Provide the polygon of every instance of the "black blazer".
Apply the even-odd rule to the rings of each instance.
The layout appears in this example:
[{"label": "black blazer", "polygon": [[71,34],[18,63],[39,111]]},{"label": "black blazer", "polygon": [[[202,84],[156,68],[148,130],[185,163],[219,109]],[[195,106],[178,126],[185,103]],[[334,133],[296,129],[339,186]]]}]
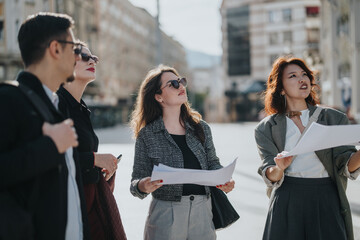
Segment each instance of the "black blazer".
[{"label": "black blazer", "polygon": [[75,149],[77,149],[79,156],[79,160],[82,173],[82,179],[84,184],[95,184],[99,182],[100,174],[100,169],[94,166],[94,152],[98,151],[99,140],[94,131],[90,119],[90,110],[82,99],[80,103],[64,88],[60,87],[57,93],[59,97],[59,111],[65,116],[72,119],[74,121],[74,125],[78,138],[79,146]]},{"label": "black blazer", "polygon": [[[0,194],[7,194],[15,202],[24,209],[31,214],[31,221],[33,225],[35,239],[64,239],[67,220],[67,181],[68,171],[65,160],[65,154],[59,154],[53,141],[49,137],[42,135],[42,127],[44,120],[24,94],[17,87],[11,86],[2,86],[0,89],[0,110],[1,114],[0,121]],[[46,94],[39,79],[29,72],[22,72],[17,76],[17,81],[31,89],[41,98],[55,119],[53,123],[63,122],[64,118],[55,108]],[[79,191],[82,211],[82,216],[84,231],[84,239],[89,239],[88,223],[85,203],[83,193],[83,186],[76,151],[74,151],[74,157],[76,168],[76,179]]]}]

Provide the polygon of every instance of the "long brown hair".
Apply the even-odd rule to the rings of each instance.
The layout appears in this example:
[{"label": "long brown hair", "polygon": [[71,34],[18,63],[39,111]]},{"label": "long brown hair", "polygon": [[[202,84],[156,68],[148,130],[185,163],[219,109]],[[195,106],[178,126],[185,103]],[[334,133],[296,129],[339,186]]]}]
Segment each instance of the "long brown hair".
[{"label": "long brown hair", "polygon": [[[137,98],[135,108],[131,116],[131,126],[134,132],[135,137],[137,137],[141,129],[150,123],[158,118],[163,115],[163,111],[161,106],[155,98],[155,94],[161,94],[161,77],[163,73],[168,72],[174,73],[176,76],[181,77],[178,73],[174,68],[167,66],[163,65],[159,65],[159,66],[149,71],[144,80],[140,86],[139,92]],[[196,137],[203,143],[205,140],[204,132],[201,125],[200,126],[200,121],[202,118],[201,114],[196,111],[192,109],[188,101],[181,105],[180,118],[179,120],[182,125],[187,122],[194,127]]]},{"label": "long brown hair", "polygon": [[293,64],[297,65],[304,70],[307,74],[310,80],[311,86],[311,91],[309,95],[305,100],[309,105],[315,105],[320,103],[319,98],[317,93],[320,88],[315,81],[315,76],[314,72],[310,70],[306,64],[302,59],[289,56],[282,56],[275,60],[271,71],[267,81],[267,88],[264,95],[264,109],[268,116],[275,113],[285,113],[286,111],[285,96],[282,96],[281,93],[283,89],[283,74],[284,70],[288,65]]}]

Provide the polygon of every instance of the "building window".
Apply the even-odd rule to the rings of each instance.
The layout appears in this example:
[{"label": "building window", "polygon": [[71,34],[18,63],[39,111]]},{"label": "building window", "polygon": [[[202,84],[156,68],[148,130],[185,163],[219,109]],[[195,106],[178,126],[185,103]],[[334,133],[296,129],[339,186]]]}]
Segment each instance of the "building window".
[{"label": "building window", "polygon": [[5,77],[5,66],[1,64],[0,67],[0,80],[6,80]]},{"label": "building window", "polygon": [[269,41],[270,45],[275,45],[279,43],[278,34],[277,32],[273,32],[269,34]]},{"label": "building window", "polygon": [[290,8],[286,8],[288,9],[283,9],[282,11],[283,17],[283,21],[286,22],[291,22],[292,20],[292,12]]},{"label": "building window", "polygon": [[15,24],[15,31],[16,29],[15,34],[15,39],[17,39],[17,37],[19,30],[20,26],[19,25],[19,19],[16,19]]},{"label": "building window", "polygon": [[270,11],[269,14],[269,22],[274,23],[275,21],[275,12],[274,11]]},{"label": "building window", "polygon": [[349,62],[345,62],[341,64],[338,67],[338,75],[339,79],[346,77],[349,77],[351,74],[351,66]]},{"label": "building window", "polygon": [[307,39],[308,43],[318,43],[320,39],[320,33],[319,29],[307,29]]},{"label": "building window", "polygon": [[318,17],[319,15],[319,7],[306,7],[306,13],[307,17]]},{"label": "building window", "polygon": [[0,20],[0,41],[1,43],[4,39],[4,35],[3,37],[4,33],[4,26],[3,25],[4,21],[2,20]]},{"label": "building window", "polygon": [[292,32],[290,31],[284,31],[283,34],[283,43],[292,43]]},{"label": "building window", "polygon": [[244,75],[248,75],[251,73],[250,56],[250,42],[249,19],[249,9],[248,5],[243,7],[235,8],[228,9],[226,14],[227,20],[228,51],[228,75],[231,76]]},{"label": "building window", "polygon": [[349,16],[346,14],[345,14],[341,16],[337,19],[337,36],[344,35],[349,35]]},{"label": "building window", "polygon": [[269,22],[272,23],[280,22],[281,20],[280,12],[279,11],[275,11],[275,10],[273,11],[269,11]]},{"label": "building window", "polygon": [[50,11],[50,7],[49,2],[48,0],[43,0],[43,11],[47,12]]},{"label": "building window", "polygon": [[0,42],[2,42],[4,37],[3,34],[4,34],[3,30],[4,31],[3,27],[4,28],[3,24],[4,22],[4,14],[3,10],[4,12],[3,4],[4,3],[0,2]]},{"label": "building window", "polygon": [[4,16],[3,9],[4,11],[3,7],[3,4],[4,3],[0,2],[0,17],[3,17]]},{"label": "building window", "polygon": [[269,60],[270,60],[269,65],[271,67],[272,67],[274,62],[278,57],[278,55],[276,54],[271,54]]}]

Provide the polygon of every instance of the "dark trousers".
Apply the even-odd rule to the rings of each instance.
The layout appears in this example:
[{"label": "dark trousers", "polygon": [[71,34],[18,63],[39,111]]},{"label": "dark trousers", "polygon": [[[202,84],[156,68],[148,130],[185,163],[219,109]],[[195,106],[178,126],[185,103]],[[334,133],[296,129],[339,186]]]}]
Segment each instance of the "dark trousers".
[{"label": "dark trousers", "polygon": [[285,177],[283,184],[276,190],[273,201],[271,203],[268,214],[264,231],[263,240],[346,240],[346,232],[344,222],[340,212],[340,206],[338,194],[336,187],[330,178],[305,178]]}]

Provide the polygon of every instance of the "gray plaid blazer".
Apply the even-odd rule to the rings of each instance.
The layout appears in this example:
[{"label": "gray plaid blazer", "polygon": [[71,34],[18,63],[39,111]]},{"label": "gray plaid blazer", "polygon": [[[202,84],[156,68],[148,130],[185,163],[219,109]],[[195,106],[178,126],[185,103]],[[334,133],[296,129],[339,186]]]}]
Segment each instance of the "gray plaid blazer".
[{"label": "gray plaid blazer", "polygon": [[[140,130],[139,134],[136,140],[133,170],[130,190],[133,195],[141,199],[145,198],[148,194],[140,192],[137,185],[140,180],[145,177],[151,176],[153,166],[161,163],[171,167],[182,168],[184,167],[184,163],[182,153],[180,149],[165,128],[162,116],[157,119]],[[210,128],[204,120],[200,122],[205,134],[205,143],[203,144],[197,139],[194,133],[194,129],[187,123],[185,123],[186,134],[185,135],[187,144],[198,160],[202,169],[207,170],[213,170],[222,168],[216,153],[213,142]],[[164,185],[152,193],[153,197],[160,200],[169,201],[181,201],[183,185],[181,184],[177,184],[175,185]],[[209,187],[204,187],[208,196],[210,193]]]}]

